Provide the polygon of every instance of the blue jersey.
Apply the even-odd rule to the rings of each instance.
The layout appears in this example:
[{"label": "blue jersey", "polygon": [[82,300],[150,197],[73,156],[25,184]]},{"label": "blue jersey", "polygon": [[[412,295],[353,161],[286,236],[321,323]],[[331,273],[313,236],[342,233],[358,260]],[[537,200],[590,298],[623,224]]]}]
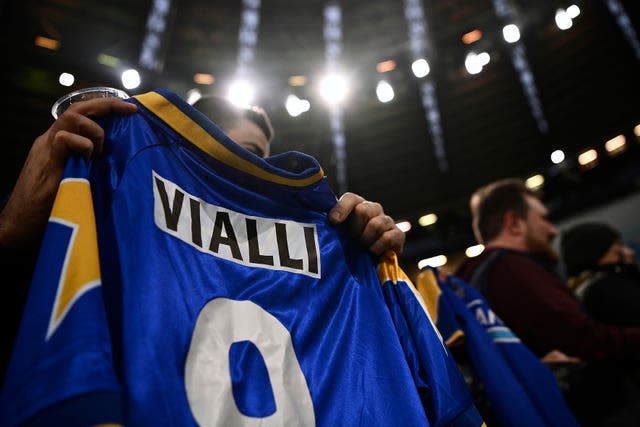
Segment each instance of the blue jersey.
[{"label": "blue jersey", "polygon": [[[109,117],[101,122],[105,130],[104,155],[88,165],[76,158],[69,162],[54,205],[0,403],[0,424],[10,426],[46,415],[52,407],[57,418],[87,407],[104,422],[123,422],[130,426],[260,425],[482,425],[462,378],[415,293],[409,292],[410,282],[396,279],[404,276],[390,253],[381,263],[383,287],[369,252],[327,220],[327,213],[337,200],[314,158],[294,151],[262,160],[229,140],[216,125],[172,93],[160,89],[130,99],[140,106],[136,115]],[[404,312],[391,312],[384,297],[392,289],[402,289],[393,299],[401,301]],[[121,410],[109,406],[121,400]]]},{"label": "blue jersey", "polygon": [[420,273],[416,282],[417,287],[429,302],[429,311],[436,320],[436,325],[450,346],[462,338],[470,361],[477,376],[481,381],[493,413],[502,427],[580,426],[569,409],[553,374],[519,339],[490,308],[483,295],[457,276],[441,276],[437,269],[427,268]]}]

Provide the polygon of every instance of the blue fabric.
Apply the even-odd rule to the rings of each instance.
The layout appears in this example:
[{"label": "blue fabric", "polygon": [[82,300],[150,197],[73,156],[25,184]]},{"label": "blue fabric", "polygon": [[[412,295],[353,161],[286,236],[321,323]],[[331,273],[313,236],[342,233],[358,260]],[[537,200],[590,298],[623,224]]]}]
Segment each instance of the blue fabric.
[{"label": "blue fabric", "polygon": [[474,370],[482,383],[496,418],[503,427],[575,426],[579,425],[569,409],[552,373],[513,333],[491,309],[482,295],[463,280],[456,276],[450,275],[443,278],[436,269],[432,269],[437,278],[441,292],[438,303],[438,311],[437,326],[446,338],[458,330],[463,331],[465,347]]},{"label": "blue fabric", "polygon": [[395,256],[378,266],[379,277],[383,286],[383,292],[409,365],[424,404],[430,424],[434,426],[449,426],[482,425],[482,420],[473,403],[466,384],[453,358],[449,352],[421,297],[410,279],[393,263]]},{"label": "blue fabric", "polygon": [[[169,91],[159,90],[134,97],[140,111],[128,117],[113,116],[101,122],[105,129],[104,155],[85,168],[82,161],[71,161],[52,212],[68,218],[77,239],[72,239],[52,220],[48,234],[64,232],[67,237],[51,236],[45,241],[26,314],[0,405],[0,425],[13,426],[35,414],[41,414],[57,402],[94,390],[121,391],[125,425],[137,426],[234,425],[258,418],[271,425],[428,425],[432,418],[439,427],[455,419],[466,419],[471,427],[482,424],[465,390],[452,389],[453,394],[442,394],[456,380],[448,370],[440,388],[439,371],[420,365],[430,357],[446,368],[448,355],[440,342],[433,346],[433,329],[418,316],[410,315],[400,331],[387,307],[373,259],[364,247],[349,239],[343,229],[329,224],[327,213],[337,200],[314,158],[295,151],[264,160],[239,147],[201,114]],[[62,259],[61,245],[70,241],[81,249]],[[415,337],[411,354],[403,344],[407,327]],[[52,306],[63,308],[68,313],[50,322]],[[429,395],[421,395],[422,383],[431,387]],[[56,305],[56,294],[68,295]],[[94,204],[88,209],[87,194]],[[88,219],[95,211],[95,222]]]},{"label": "blue fabric", "polygon": [[112,392],[97,392],[81,395],[61,402],[54,405],[47,411],[29,420],[24,427],[49,427],[53,426],[78,427],[86,427],[90,425],[94,426],[100,424],[118,425],[122,424],[123,416],[120,411],[121,405],[121,394]]},{"label": "blue fabric", "polygon": [[254,417],[261,418],[271,415],[276,411],[275,400],[269,379],[269,374],[259,349],[250,341],[242,341],[232,343],[229,351],[230,367],[230,374],[232,383],[234,399],[241,413]]}]

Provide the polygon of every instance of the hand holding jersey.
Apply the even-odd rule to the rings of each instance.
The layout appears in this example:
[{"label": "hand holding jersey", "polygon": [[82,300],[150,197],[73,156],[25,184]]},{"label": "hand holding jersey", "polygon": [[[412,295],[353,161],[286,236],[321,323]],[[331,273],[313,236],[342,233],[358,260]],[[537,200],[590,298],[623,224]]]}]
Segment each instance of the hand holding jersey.
[{"label": "hand holding jersey", "polygon": [[405,234],[395,225],[395,221],[389,216],[385,214],[383,207],[378,203],[368,201],[356,194],[348,192],[341,196],[329,213],[329,219],[334,224],[338,224],[346,220],[352,237],[359,239],[375,255],[381,255],[389,249],[401,255],[405,242]]},{"label": "hand holding jersey", "polygon": [[137,110],[136,105],[114,98],[102,98],[73,104],[55,121],[47,131],[35,139],[15,186],[5,206],[0,213],[0,247],[18,249],[27,248],[38,243],[44,230],[67,159],[72,154],[79,154],[88,159],[95,152],[101,152],[104,135],[103,129],[92,119],[110,114],[131,114]]}]

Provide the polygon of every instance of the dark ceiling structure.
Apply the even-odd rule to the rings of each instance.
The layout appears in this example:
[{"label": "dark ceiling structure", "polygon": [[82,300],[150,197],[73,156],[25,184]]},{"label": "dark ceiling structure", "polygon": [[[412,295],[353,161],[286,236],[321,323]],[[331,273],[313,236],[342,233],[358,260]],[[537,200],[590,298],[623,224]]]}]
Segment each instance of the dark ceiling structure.
[{"label": "dark ceiling structure", "polygon": [[[640,31],[640,3],[636,0],[576,0],[581,12],[568,30],[559,30],[554,20],[556,10],[572,4],[563,0],[416,0],[423,6],[425,22],[424,42],[432,73],[418,80],[411,72],[412,55],[403,0],[346,0],[339,3],[342,13],[342,68],[348,72],[351,83],[350,97],[343,107],[347,189],[377,201],[397,220],[410,220],[414,226],[408,233],[404,262],[457,250],[473,244],[467,200],[474,189],[499,177],[545,175],[544,193],[555,220],[640,190],[640,143],[633,130],[640,122],[640,54],[632,36]],[[4,0],[1,11],[0,42],[4,53],[3,88],[5,100],[2,127],[4,133],[0,182],[3,195],[10,191],[33,139],[51,125],[50,106],[59,96],[82,87],[102,85],[122,88],[119,73],[126,68],[139,68],[143,85],[127,93],[134,95],[162,86],[184,96],[196,86],[203,92],[222,93],[238,64],[238,38],[243,2],[212,0],[110,0]],[[328,108],[319,100],[315,87],[325,67],[325,42],[323,38],[323,11],[329,0],[264,0],[249,2],[259,6],[260,18],[251,73],[258,87],[257,101],[270,113],[276,130],[275,152],[298,150],[316,156],[336,189],[336,154],[333,148]],[[520,30],[522,47],[548,129],[540,129],[513,58],[513,47],[503,40],[502,27],[507,23],[496,7],[506,5]],[[139,60],[152,4],[169,4],[165,30],[158,39],[158,69],[140,68]],[[432,81],[439,114],[442,145],[449,169],[440,168],[429,121],[420,93],[424,80]],[[492,59],[479,74],[470,75],[464,67],[465,56],[471,50],[488,52]],[[283,101],[291,91],[311,101],[311,110],[297,117],[288,116]],[[602,157],[598,165],[585,171],[576,164],[575,157],[589,146],[597,149]],[[604,151],[604,142],[622,133],[627,139],[627,151],[611,158]],[[395,99],[381,104],[375,96],[376,82],[383,77],[395,87]],[[421,229],[417,224],[418,216],[432,212],[440,217],[436,224]],[[38,35],[59,41],[58,50],[50,50],[33,44]],[[217,80],[210,86],[193,83],[195,73],[212,73]],[[62,71],[72,72],[77,78],[73,87],[62,87],[57,80]],[[482,31],[483,37],[471,45],[463,44],[462,36],[475,28]],[[563,149],[568,159],[561,165],[553,165],[548,157],[554,149]],[[117,67],[102,66],[96,59],[101,52],[121,60]],[[395,60],[397,67],[383,75],[375,70],[377,62]],[[291,75],[306,75],[307,85],[293,88],[287,84]]]}]

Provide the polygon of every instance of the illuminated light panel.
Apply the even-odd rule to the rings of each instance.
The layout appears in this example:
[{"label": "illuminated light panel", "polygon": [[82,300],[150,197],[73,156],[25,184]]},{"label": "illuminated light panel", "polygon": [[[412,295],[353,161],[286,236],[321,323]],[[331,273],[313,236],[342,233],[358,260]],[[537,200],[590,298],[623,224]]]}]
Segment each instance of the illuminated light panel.
[{"label": "illuminated light panel", "polygon": [[436,214],[432,213],[426,215],[424,215],[420,217],[418,221],[419,225],[423,226],[424,227],[431,225],[437,222],[438,218]]},{"label": "illuminated light panel", "polygon": [[204,73],[197,73],[193,76],[193,80],[196,84],[209,85],[213,84],[215,82],[215,78],[212,74]]},{"label": "illuminated light panel", "polygon": [[165,38],[165,33],[171,9],[171,0],[153,0],[151,6],[149,14],[147,18],[145,29],[146,33],[142,43],[139,59],[139,64],[148,70],[161,71],[163,66],[163,59],[162,55],[163,47],[162,43]]},{"label": "illuminated light panel", "polygon": [[638,39],[638,35],[629,16],[626,11],[623,4],[618,0],[605,0],[610,13],[614,16],[615,20],[627,41],[634,51],[636,59],[640,60],[640,40]]},{"label": "illuminated light panel", "polygon": [[574,4],[567,7],[566,11],[570,18],[573,19],[580,15],[581,12],[579,7],[576,5]]},{"label": "illuminated light panel", "polygon": [[471,52],[466,55],[465,61],[465,67],[470,75],[477,74],[481,72],[484,66],[490,62],[490,55],[486,52],[482,52],[478,54]]},{"label": "illuminated light panel", "polygon": [[343,194],[347,188],[347,165],[346,138],[344,130],[344,113],[339,98],[346,98],[346,82],[335,74],[339,68],[342,57],[343,46],[342,37],[342,10],[338,2],[328,2],[323,8],[323,36],[325,44],[324,52],[326,71],[329,76],[321,80],[320,89],[321,94],[326,100],[334,99],[329,102],[329,121],[335,161],[335,170],[338,192]]},{"label": "illuminated light panel", "polygon": [[640,125],[636,125],[634,128],[634,134],[639,137],[640,137]]},{"label": "illuminated light panel", "polygon": [[464,44],[468,45],[473,43],[479,40],[483,37],[483,33],[480,29],[475,29],[463,35],[461,39]]},{"label": "illuminated light panel", "polygon": [[[404,0],[404,12],[411,56],[413,62],[411,67],[415,76],[419,78],[425,77],[430,73],[429,65],[425,59],[430,50],[428,44],[430,38],[422,0]],[[430,136],[431,144],[441,172],[449,171],[449,166],[444,143],[444,139],[440,113],[436,93],[436,84],[434,79],[425,79],[420,85],[421,102],[424,110]]]},{"label": "illuminated light panel", "polygon": [[290,76],[288,80],[288,84],[295,87],[302,86],[306,85],[307,81],[307,78],[303,75],[293,75],[295,76]]},{"label": "illuminated light panel", "polygon": [[191,89],[187,92],[186,99],[188,104],[192,105],[199,100],[203,96],[199,89],[195,88]]},{"label": "illuminated light panel", "polygon": [[380,73],[384,73],[389,72],[395,69],[396,67],[396,62],[393,60],[387,60],[385,61],[379,62],[376,66],[376,71]]},{"label": "illuminated light panel", "polygon": [[590,149],[578,155],[578,163],[582,166],[595,166],[595,162],[597,161],[598,157],[597,151],[594,149]]},{"label": "illuminated light panel", "polygon": [[414,61],[411,66],[413,74],[417,77],[420,78],[424,77],[428,75],[430,71],[430,67],[426,59],[421,58]]},{"label": "illuminated light panel", "polygon": [[423,259],[418,262],[418,268],[421,269],[428,266],[435,267],[440,267],[446,264],[447,262],[447,257],[444,255],[439,255],[432,257]]},{"label": "illuminated light panel", "polygon": [[514,43],[520,40],[520,32],[518,26],[514,24],[509,24],[505,26],[504,26],[502,31],[504,40],[508,42],[509,43]]},{"label": "illuminated light panel", "polygon": [[97,62],[103,65],[114,68],[120,65],[120,59],[111,55],[110,55],[102,53],[97,56]]},{"label": "illuminated light panel", "polygon": [[551,160],[554,164],[558,164],[564,161],[565,159],[565,153],[561,150],[556,150],[552,152],[550,156]]},{"label": "illuminated light panel", "polygon": [[52,50],[58,50],[60,43],[60,42],[54,39],[49,38],[42,36],[37,36],[34,41],[34,44],[37,46]]},{"label": "illuminated light panel", "polygon": [[296,117],[309,110],[310,108],[310,101],[303,99],[301,99],[295,95],[291,94],[286,98],[285,107],[290,116]]},{"label": "illuminated light panel", "polygon": [[[506,41],[512,44],[510,51],[511,61],[518,75],[523,92],[527,99],[531,113],[535,119],[539,130],[542,134],[547,134],[549,130],[549,125],[545,117],[541,101],[539,97],[534,75],[528,61],[524,44],[520,41],[520,37],[518,27],[512,24],[516,20],[513,11],[513,6],[505,0],[492,0],[493,8],[496,15],[505,25],[503,28],[503,35]],[[507,34],[513,29],[514,34]],[[516,37],[515,30],[517,30],[517,37]]]},{"label": "illuminated light panel", "polygon": [[140,86],[141,80],[139,72],[135,69],[129,69],[122,72],[121,77],[122,84],[125,89],[134,89]]},{"label": "illuminated light panel", "polygon": [[71,74],[66,72],[62,72],[64,73],[61,73],[58,80],[61,85],[67,87],[68,87],[72,86],[75,81],[75,77]]},{"label": "illuminated light panel", "polygon": [[544,176],[540,174],[536,174],[526,179],[525,184],[525,186],[531,190],[536,190],[542,187],[544,183]]},{"label": "illuminated light panel", "polygon": [[376,89],[376,93],[377,97],[380,102],[385,103],[389,102],[394,99],[395,94],[392,86],[387,82],[383,80],[378,82]]},{"label": "illuminated light panel", "polygon": [[396,223],[396,227],[397,227],[402,231],[406,233],[407,232],[412,228],[412,225],[410,221],[401,221],[403,222]]},{"label": "illuminated light panel", "polygon": [[470,258],[471,258],[475,257],[479,255],[483,252],[485,248],[482,244],[472,246],[468,247],[465,251],[465,255]]},{"label": "illuminated light panel", "polygon": [[320,93],[323,99],[328,103],[332,105],[340,104],[346,100],[348,89],[348,84],[345,78],[337,74],[330,74],[323,78],[320,83]]},{"label": "illuminated light panel", "polygon": [[614,155],[618,154],[622,152],[626,149],[626,139],[623,135],[619,135],[609,140],[605,144],[605,148],[609,155]]},{"label": "illuminated light panel", "polygon": [[569,14],[563,9],[558,9],[555,15],[555,19],[556,25],[559,29],[564,30],[568,29],[572,27],[572,20]]},{"label": "illuminated light panel", "polygon": [[261,4],[260,0],[242,0],[242,11],[240,17],[240,24],[238,32],[238,52],[236,78],[241,79],[247,78],[249,71],[253,69],[253,64],[255,56],[255,48],[258,39],[260,19],[260,8]]},{"label": "illuminated light panel", "polygon": [[255,94],[255,90],[253,86],[249,82],[242,80],[235,80],[229,87],[227,95],[228,100],[237,106],[241,106],[241,107],[250,105],[253,100]]}]

